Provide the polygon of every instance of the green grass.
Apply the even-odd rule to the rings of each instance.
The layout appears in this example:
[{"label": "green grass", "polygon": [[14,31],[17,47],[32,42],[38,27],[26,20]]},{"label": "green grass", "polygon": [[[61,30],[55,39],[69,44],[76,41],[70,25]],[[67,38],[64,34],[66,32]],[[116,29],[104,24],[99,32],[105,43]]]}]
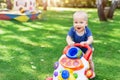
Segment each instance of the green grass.
[{"label": "green grass", "polygon": [[[70,9],[68,10],[60,11],[56,11],[50,10],[44,13],[43,18],[42,20],[37,20],[29,22],[23,22],[25,23],[14,21],[0,21],[0,80],[44,80],[47,75],[52,76],[54,62],[56,62],[62,54],[62,51],[67,44],[65,39],[70,26],[72,26],[72,14],[77,10],[82,10],[80,9]],[[95,64],[95,71],[97,75],[95,80],[120,80],[120,51],[120,26],[119,28],[120,20],[120,11],[116,10],[114,18],[114,20],[110,20],[107,22],[100,22],[97,15],[97,10],[95,9],[81,9],[87,12],[88,12],[89,18],[89,26],[91,29],[93,33],[94,39],[94,45],[93,43],[95,50],[93,56],[93,60]]]}]

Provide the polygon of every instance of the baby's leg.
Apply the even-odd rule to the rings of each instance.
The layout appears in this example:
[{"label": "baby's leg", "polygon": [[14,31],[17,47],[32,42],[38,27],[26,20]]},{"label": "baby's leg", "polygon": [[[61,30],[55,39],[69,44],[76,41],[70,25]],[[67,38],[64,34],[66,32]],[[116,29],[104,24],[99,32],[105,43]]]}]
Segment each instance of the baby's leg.
[{"label": "baby's leg", "polygon": [[[90,78],[94,78],[95,76],[94,63],[92,59],[92,55],[91,55],[89,60],[90,68],[93,72],[93,76]],[[92,52],[92,54],[93,54],[93,53]]]},{"label": "baby's leg", "polygon": [[92,59],[92,55],[91,54],[89,61],[90,67],[94,72],[94,63]]}]

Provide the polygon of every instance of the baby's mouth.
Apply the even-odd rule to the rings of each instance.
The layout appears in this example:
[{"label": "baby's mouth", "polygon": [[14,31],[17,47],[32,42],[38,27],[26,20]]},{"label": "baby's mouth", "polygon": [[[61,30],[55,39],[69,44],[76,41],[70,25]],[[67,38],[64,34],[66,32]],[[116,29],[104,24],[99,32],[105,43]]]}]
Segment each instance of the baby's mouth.
[{"label": "baby's mouth", "polygon": [[77,27],[78,30],[82,28],[78,27]]}]

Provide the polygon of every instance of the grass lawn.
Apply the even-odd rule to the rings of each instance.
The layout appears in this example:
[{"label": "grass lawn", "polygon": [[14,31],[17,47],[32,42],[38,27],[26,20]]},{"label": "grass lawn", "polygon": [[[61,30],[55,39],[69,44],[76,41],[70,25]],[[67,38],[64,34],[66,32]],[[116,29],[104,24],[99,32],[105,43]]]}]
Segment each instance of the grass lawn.
[{"label": "grass lawn", "polygon": [[[70,10],[65,9],[65,10],[56,11],[52,10],[48,10],[48,11],[44,13],[43,18],[42,20],[37,20],[29,22],[23,22],[25,23],[14,21],[0,21],[0,80],[44,80],[47,75],[52,76],[54,63],[58,60],[62,53],[62,51],[67,44],[65,39],[70,26],[72,26],[72,14],[77,10],[81,10],[79,9],[68,9]],[[93,45],[95,49],[93,56],[93,60],[95,64],[95,71],[97,75],[95,80],[120,80],[120,28],[120,10],[116,10],[114,18],[114,20],[110,20],[107,22],[100,22],[97,15],[97,10],[95,9],[81,9],[87,12],[88,12],[89,18],[89,26],[91,29],[93,33],[94,39],[94,43]]]}]

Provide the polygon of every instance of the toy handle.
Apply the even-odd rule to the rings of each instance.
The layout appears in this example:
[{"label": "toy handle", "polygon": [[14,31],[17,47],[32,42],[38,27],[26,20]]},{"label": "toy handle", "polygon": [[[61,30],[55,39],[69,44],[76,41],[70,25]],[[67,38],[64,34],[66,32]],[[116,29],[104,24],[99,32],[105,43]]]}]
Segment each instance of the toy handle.
[{"label": "toy handle", "polygon": [[84,57],[87,61],[88,61],[90,57],[92,54],[92,50],[90,46],[86,44],[87,45],[82,45],[79,43],[75,43],[74,46],[79,47],[83,47],[88,49],[85,54]]}]

